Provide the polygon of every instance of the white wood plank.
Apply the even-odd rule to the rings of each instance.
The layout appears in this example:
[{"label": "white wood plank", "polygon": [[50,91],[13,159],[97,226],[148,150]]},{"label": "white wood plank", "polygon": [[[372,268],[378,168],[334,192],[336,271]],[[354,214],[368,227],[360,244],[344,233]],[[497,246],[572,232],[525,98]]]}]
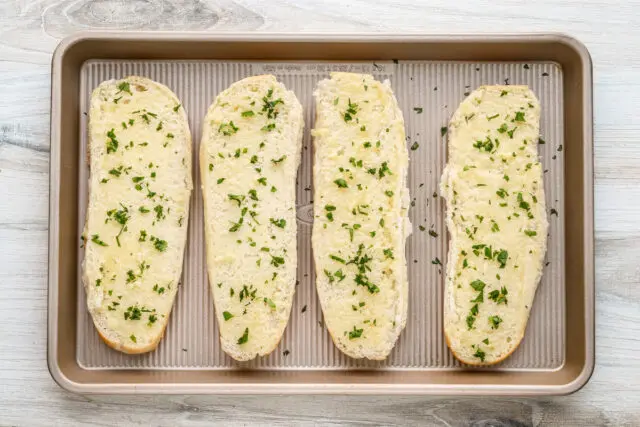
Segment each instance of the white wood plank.
[{"label": "white wood plank", "polygon": [[[587,425],[640,425],[640,242],[640,152],[639,133],[640,83],[637,72],[640,62],[640,1],[548,0],[527,3],[517,0],[490,1],[326,0],[321,2],[286,0],[246,0],[236,1],[158,0],[125,2],[118,0],[19,0],[0,4],[0,296],[0,425],[64,425],[86,423],[101,425],[148,425],[209,424],[215,421],[240,424],[334,424],[539,425],[554,424]],[[537,399],[468,399],[405,397],[342,397],[322,396],[252,397],[172,396],[81,397],[62,391],[51,379],[46,368],[46,299],[50,57],[59,39],[76,31],[93,28],[127,30],[406,32],[521,32],[544,31],[565,32],[582,40],[592,52],[595,73],[597,352],[597,368],[588,386],[572,396]]]}]

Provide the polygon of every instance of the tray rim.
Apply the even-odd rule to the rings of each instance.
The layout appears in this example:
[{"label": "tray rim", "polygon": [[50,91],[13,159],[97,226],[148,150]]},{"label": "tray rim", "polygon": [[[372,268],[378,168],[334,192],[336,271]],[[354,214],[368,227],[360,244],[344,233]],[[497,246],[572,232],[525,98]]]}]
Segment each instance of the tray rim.
[{"label": "tray rim", "polygon": [[[100,31],[82,31],[66,37],[60,41],[52,56],[50,136],[49,219],[48,248],[48,298],[47,363],[49,372],[56,383],[64,389],[75,393],[142,394],[229,394],[233,395],[252,394],[348,394],[369,395],[380,394],[445,395],[561,395],[576,392],[589,381],[595,366],[595,282],[594,233],[593,118],[593,104],[592,59],[585,45],[573,37],[560,33],[495,33],[479,34],[457,33],[446,34],[440,33],[338,33],[234,32],[223,33],[134,31],[130,32]],[[554,42],[570,48],[579,56],[583,81],[582,93],[583,141],[582,151],[583,163],[583,210],[584,253],[585,363],[571,381],[560,385],[453,384],[341,383],[288,383],[274,382],[262,384],[252,383],[171,383],[169,387],[163,387],[163,383],[81,383],[73,381],[62,370],[57,360],[58,292],[58,268],[60,236],[57,223],[60,206],[59,192],[61,137],[58,126],[62,113],[58,107],[61,94],[60,81],[64,56],[77,43],[90,40],[127,40],[131,39],[155,42],[167,41],[178,42],[274,42],[378,43],[401,42],[428,43],[469,43]]]}]

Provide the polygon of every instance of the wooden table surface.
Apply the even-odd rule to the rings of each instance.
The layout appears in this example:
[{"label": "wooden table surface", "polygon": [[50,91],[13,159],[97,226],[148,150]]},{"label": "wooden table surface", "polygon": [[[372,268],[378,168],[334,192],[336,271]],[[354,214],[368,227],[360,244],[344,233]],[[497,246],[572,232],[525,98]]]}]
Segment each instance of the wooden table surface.
[{"label": "wooden table surface", "polygon": [[[562,423],[569,425],[640,425],[640,161],[640,1],[570,0],[540,0],[532,3],[515,0],[452,1],[448,0],[336,0],[314,1],[278,0],[134,0],[18,0],[0,2],[0,425],[63,425],[85,423],[105,425],[141,424],[150,425],[209,424],[214,421],[243,424],[334,424],[537,425]],[[594,376],[584,389],[568,397],[530,398],[482,398],[294,396],[252,397],[177,396],[78,396],[64,391],[52,381],[46,366],[47,263],[50,73],[51,54],[60,39],[77,31],[89,29],[204,31],[379,32],[481,33],[486,32],[565,32],[583,41],[589,49],[594,61],[595,105],[595,168],[597,359]]]}]

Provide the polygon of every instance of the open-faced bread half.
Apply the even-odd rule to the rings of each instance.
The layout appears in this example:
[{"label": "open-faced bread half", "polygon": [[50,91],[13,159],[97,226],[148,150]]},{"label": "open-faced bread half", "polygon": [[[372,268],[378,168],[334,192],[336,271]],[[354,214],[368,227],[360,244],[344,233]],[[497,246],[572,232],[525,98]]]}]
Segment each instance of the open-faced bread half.
[{"label": "open-faced bread half", "polygon": [[483,86],[471,93],[461,104],[451,119],[448,136],[448,162],[441,181],[441,191],[447,202],[447,225],[450,235],[444,302],[444,330],[448,344],[454,356],[464,363],[474,365],[490,365],[502,361],[514,351],[522,340],[538,283],[542,274],[548,226],[545,207],[543,168],[538,156],[540,105],[534,93],[525,86]]},{"label": "open-faced bread half", "polygon": [[236,360],[244,361],[268,354],[277,347],[288,321],[295,289],[297,260],[296,235],[296,176],[299,163],[304,122],[302,108],[294,93],[288,90],[270,74],[246,78],[233,84],[219,95],[210,107],[204,121],[200,157],[204,212],[208,277],[214,301],[222,349]]},{"label": "open-faced bread half", "polygon": [[165,86],[146,78],[133,76],[120,80],[105,81],[93,91],[90,102],[89,121],[89,157],[90,171],[88,204],[84,234],[85,246],[83,266],[83,281],[86,292],[88,308],[98,332],[108,346],[126,353],[141,353],[154,350],[163,336],[171,311],[181,276],[189,213],[189,203],[192,186],[191,169],[191,137],[185,112],[175,94]]},{"label": "open-faced bread half", "polygon": [[367,74],[332,73],[331,78],[319,82],[315,93],[317,117],[313,133],[315,153],[314,168],[314,223],[312,240],[316,272],[316,284],[326,324],[336,346],[349,357],[381,360],[389,355],[406,323],[408,300],[408,286],[405,253],[405,241],[410,231],[408,216],[409,194],[406,185],[408,162],[403,116],[388,82],[380,82]]}]

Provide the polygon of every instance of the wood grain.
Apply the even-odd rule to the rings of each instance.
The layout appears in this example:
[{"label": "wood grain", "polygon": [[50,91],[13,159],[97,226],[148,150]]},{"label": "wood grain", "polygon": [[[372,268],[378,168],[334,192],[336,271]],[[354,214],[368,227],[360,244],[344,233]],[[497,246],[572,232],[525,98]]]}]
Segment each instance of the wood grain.
[{"label": "wood grain", "polygon": [[[392,0],[259,1],[125,0],[22,1],[0,1],[0,234],[0,424],[5,425],[162,425],[226,423],[242,424],[465,425],[485,426],[574,425],[640,425],[640,234],[640,119],[640,82],[637,78],[640,61],[640,1],[544,0],[536,2],[481,0],[469,2]],[[572,396],[535,399],[384,397],[301,396],[245,397],[181,396],[83,397],[64,392],[51,379],[46,368],[46,299],[50,61],[52,52],[60,38],[83,29],[207,31],[465,32],[518,32],[549,31],[569,33],[586,43],[594,60],[595,84],[595,118],[597,342],[597,364],[591,383]]]}]

